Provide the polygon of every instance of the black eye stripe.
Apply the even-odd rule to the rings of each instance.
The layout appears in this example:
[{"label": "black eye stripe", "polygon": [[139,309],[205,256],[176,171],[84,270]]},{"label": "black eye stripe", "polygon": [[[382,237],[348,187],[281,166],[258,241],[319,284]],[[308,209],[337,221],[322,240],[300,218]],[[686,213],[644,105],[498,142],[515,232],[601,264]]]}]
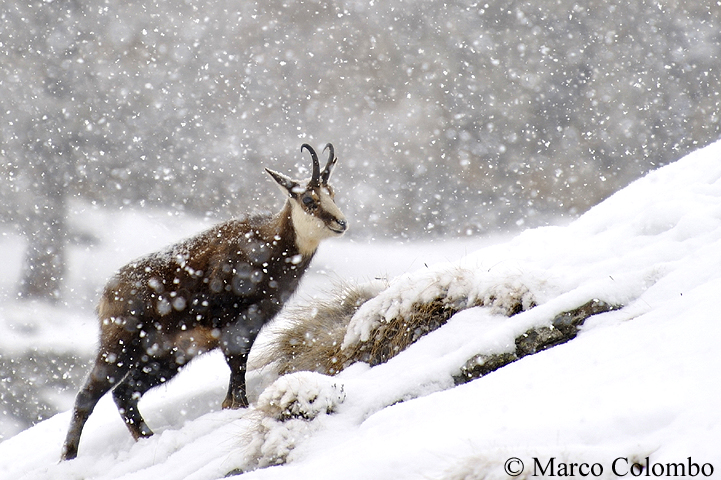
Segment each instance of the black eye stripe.
[{"label": "black eye stripe", "polygon": [[318,217],[324,224],[329,225],[334,222],[338,219],[333,215],[325,211],[321,211]]}]

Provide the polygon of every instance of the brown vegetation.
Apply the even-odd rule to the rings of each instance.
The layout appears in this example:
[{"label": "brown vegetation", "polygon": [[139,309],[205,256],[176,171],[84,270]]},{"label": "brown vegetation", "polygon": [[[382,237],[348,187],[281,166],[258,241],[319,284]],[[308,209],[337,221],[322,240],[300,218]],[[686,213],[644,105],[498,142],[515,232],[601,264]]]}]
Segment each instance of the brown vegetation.
[{"label": "brown vegetation", "polygon": [[[499,309],[497,298],[492,295],[474,300],[451,301],[447,298],[436,298],[428,302],[415,304],[407,314],[384,319],[375,326],[367,341],[359,341],[342,348],[350,321],[361,306],[380,292],[377,285],[342,285],[330,297],[308,305],[298,305],[285,312],[287,324],[276,332],[276,339],[260,359],[263,364],[275,363],[280,375],[301,371],[311,371],[333,376],[357,361],[373,366],[386,362],[425,335],[441,327],[457,312],[476,306],[489,306],[509,317],[534,307],[528,291],[522,291],[516,301]],[[587,317],[622,307],[594,299],[577,308],[560,314],[546,326],[534,327],[515,338],[515,351],[491,355],[479,354],[468,360],[454,379],[458,385],[487,374],[521,358],[574,339]]]},{"label": "brown vegetation", "polygon": [[367,341],[359,341],[342,349],[348,326],[353,316],[363,304],[379,293],[378,287],[372,284],[340,286],[329,298],[307,305],[301,305],[288,309],[285,314],[288,324],[276,332],[276,339],[263,356],[261,363],[266,364],[275,362],[280,375],[300,371],[312,371],[333,376],[357,361],[364,362],[372,366],[386,362],[423,336],[441,327],[456,313],[467,308],[478,306],[491,306],[507,315],[511,316],[534,307],[536,302],[528,299],[527,290],[509,305],[499,308],[498,299],[493,295],[483,298],[457,300],[442,296],[429,301],[416,303],[407,314],[382,319],[372,331]]}]

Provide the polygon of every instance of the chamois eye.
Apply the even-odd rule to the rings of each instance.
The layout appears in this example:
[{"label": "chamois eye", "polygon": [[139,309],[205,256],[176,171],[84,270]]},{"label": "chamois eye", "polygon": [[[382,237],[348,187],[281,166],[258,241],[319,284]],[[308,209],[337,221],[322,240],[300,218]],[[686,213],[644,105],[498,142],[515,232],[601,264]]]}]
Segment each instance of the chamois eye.
[{"label": "chamois eye", "polygon": [[303,196],[302,201],[305,206],[309,208],[312,208],[314,205],[314,199],[309,195],[305,195],[307,196]]}]

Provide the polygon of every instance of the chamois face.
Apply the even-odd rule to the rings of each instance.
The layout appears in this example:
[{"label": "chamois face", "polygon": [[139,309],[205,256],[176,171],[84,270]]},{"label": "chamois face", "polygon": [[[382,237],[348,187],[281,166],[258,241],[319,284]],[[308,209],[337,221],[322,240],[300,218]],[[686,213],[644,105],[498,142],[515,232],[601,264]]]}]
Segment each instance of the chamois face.
[{"label": "chamois face", "polygon": [[321,240],[334,236],[341,236],[347,229],[347,223],[344,216],[334,201],[334,191],[328,183],[332,170],[337,160],[332,145],[328,144],[326,148],[330,152],[328,162],[321,173],[316,152],[308,145],[304,144],[301,149],[308,149],[313,160],[313,174],[310,180],[303,187],[303,182],[294,180],[286,176],[268,169],[266,170],[288,196],[291,207],[291,214],[296,235],[296,240],[302,254],[308,255],[313,253]]}]

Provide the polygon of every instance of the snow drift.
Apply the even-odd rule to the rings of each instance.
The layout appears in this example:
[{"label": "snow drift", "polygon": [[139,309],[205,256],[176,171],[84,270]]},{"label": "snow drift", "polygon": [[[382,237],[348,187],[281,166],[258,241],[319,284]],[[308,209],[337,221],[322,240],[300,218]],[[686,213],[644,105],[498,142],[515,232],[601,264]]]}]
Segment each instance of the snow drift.
[{"label": "snow drift", "polygon": [[[629,473],[635,462],[656,472],[673,464],[699,464],[707,472],[721,470],[721,414],[718,410],[721,324],[717,306],[721,283],[721,141],[654,172],[607,199],[568,226],[531,229],[508,242],[482,249],[457,262],[436,264],[391,280],[387,288],[355,313],[344,339],[345,344],[363,340],[382,319],[422,299],[439,295],[486,296],[517,301],[518,292],[532,296],[535,306],[509,318],[492,306],[467,308],[385,363],[373,367],[357,362],[334,377],[301,372],[274,380],[270,367],[255,372],[258,386],[272,384],[249,410],[208,412],[208,401],[222,400],[226,374],[220,355],[209,355],[193,363],[172,384],[146,396],[140,404],[158,435],[134,444],[108,398],[103,399],[88,424],[79,457],[58,465],[60,447],[70,416],[62,413],[0,444],[0,477],[5,478],[97,478],[212,479],[262,466],[244,474],[242,478],[507,478],[509,472],[531,477],[540,468],[586,462],[600,478]],[[575,340],[524,358],[468,384],[454,387],[453,376],[473,356],[507,351],[518,335],[595,298],[624,308],[591,317]]]}]

